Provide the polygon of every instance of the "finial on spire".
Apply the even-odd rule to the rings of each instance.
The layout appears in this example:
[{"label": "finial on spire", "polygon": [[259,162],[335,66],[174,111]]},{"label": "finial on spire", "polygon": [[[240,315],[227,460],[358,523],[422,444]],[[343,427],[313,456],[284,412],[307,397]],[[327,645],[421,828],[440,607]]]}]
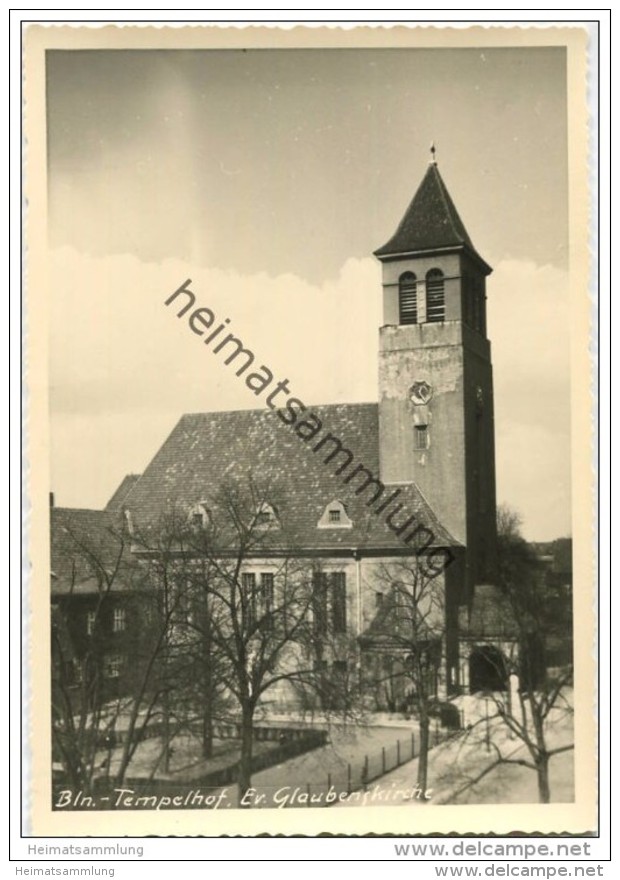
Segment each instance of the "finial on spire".
[{"label": "finial on spire", "polygon": [[436,148],[433,140],[430,146],[431,160],[430,164],[437,164],[436,161]]}]

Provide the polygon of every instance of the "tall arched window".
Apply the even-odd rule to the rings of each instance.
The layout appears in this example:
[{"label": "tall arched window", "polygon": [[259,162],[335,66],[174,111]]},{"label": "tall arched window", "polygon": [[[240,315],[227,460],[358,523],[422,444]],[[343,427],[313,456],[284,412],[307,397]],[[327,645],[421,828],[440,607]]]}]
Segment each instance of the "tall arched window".
[{"label": "tall arched window", "polygon": [[407,272],[400,276],[399,281],[399,325],[416,324],[418,319],[417,300],[417,280],[415,274]]},{"label": "tall arched window", "polygon": [[426,318],[427,322],[441,322],[445,320],[445,308],[444,275],[439,269],[432,269],[427,273],[426,280]]}]

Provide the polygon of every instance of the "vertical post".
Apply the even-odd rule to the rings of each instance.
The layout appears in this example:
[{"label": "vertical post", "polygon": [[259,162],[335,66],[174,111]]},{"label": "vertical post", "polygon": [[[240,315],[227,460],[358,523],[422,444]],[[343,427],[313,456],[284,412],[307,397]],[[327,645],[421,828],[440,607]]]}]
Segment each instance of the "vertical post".
[{"label": "vertical post", "polygon": [[368,755],[365,755],[364,764],[362,771],[362,782],[364,791],[366,791],[366,788],[368,780],[368,771],[369,767],[368,762]]},{"label": "vertical post", "polygon": [[412,731],[411,738],[411,758],[413,759],[415,756],[415,736],[413,732]]},{"label": "vertical post", "polygon": [[384,776],[386,772],[386,758],[385,747],[382,747],[382,772]]},{"label": "vertical post", "polygon": [[488,701],[488,697],[485,696],[485,714],[486,730],[485,735],[486,751],[489,752],[490,750],[490,735],[489,716]]},{"label": "vertical post", "polygon": [[307,783],[306,788],[308,798],[307,799],[307,807],[311,807],[310,801],[311,791],[311,787],[310,783]]},{"label": "vertical post", "polygon": [[347,794],[350,794],[351,792],[352,787],[351,782],[351,765],[349,761],[347,764]]},{"label": "vertical post", "polygon": [[397,752],[397,767],[399,767],[401,762],[400,757],[400,740],[397,740],[397,748],[396,746]]},{"label": "vertical post", "polygon": [[327,783],[328,791],[331,787],[331,772],[328,772],[327,777]]}]

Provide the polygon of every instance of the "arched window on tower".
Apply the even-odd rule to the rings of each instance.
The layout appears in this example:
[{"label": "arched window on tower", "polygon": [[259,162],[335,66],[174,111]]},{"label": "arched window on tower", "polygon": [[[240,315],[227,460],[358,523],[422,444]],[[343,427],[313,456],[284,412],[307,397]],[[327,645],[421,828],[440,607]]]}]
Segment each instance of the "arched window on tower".
[{"label": "arched window on tower", "polygon": [[416,324],[418,320],[417,297],[417,280],[415,274],[410,272],[406,272],[399,277],[399,325],[412,324]]},{"label": "arched window on tower", "polygon": [[443,322],[445,319],[445,303],[444,276],[440,269],[431,269],[426,276],[426,318],[427,322]]}]

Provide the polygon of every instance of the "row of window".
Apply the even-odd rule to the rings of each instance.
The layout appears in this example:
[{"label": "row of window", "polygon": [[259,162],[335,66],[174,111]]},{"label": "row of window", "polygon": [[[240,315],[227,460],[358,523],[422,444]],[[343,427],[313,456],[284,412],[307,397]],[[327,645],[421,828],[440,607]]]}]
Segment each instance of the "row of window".
[{"label": "row of window", "polygon": [[[318,527],[351,525],[343,505],[338,500],[334,500],[327,507],[319,521]],[[279,519],[276,511],[271,505],[264,503],[255,515],[254,524],[260,527],[279,528]],[[210,522],[210,514],[203,502],[194,506],[190,511],[189,522],[196,531],[206,528]]]},{"label": "row of window", "polygon": [[[207,528],[211,522],[211,513],[206,502],[202,501],[196,504],[191,508],[188,519],[190,524],[195,531],[201,530]],[[261,528],[270,528],[278,525],[278,521],[276,512],[272,505],[263,502],[259,507],[254,516],[252,525]]]},{"label": "row of window", "polygon": [[[112,624],[112,632],[123,632],[126,628],[126,610],[122,607],[118,606],[113,609]],[[98,612],[94,610],[87,611],[86,620],[86,629],[87,635],[93,635],[98,617]]]},{"label": "row of window", "polygon": [[[445,277],[439,269],[431,269],[425,276],[425,298],[420,297],[421,289],[417,277],[413,272],[404,272],[399,279],[399,325],[423,323],[443,322],[445,318]],[[484,335],[486,333],[485,298],[483,283],[467,275],[463,279],[463,319],[470,326]]]},{"label": "row of window", "polygon": [[[110,679],[115,679],[120,677],[125,663],[125,656],[120,654],[107,654],[103,657],[101,670],[104,677]],[[84,661],[76,660],[70,661],[66,669],[66,673],[70,680],[74,684],[82,684],[84,680]]]},{"label": "row of window", "polygon": [[[313,572],[313,581],[312,606],[315,635],[324,635],[328,632],[341,633],[346,632],[347,621],[346,608],[346,576],[344,572]],[[246,612],[252,620],[262,621],[263,626],[273,628],[274,594],[274,574],[267,572],[245,572],[241,574],[242,591],[246,607]]]},{"label": "row of window", "polygon": [[424,322],[441,322],[445,320],[445,303],[444,274],[438,269],[431,269],[426,276],[426,295],[423,314],[418,295],[418,281],[416,275],[411,272],[407,272],[400,276],[399,283],[399,324],[415,324]]}]

